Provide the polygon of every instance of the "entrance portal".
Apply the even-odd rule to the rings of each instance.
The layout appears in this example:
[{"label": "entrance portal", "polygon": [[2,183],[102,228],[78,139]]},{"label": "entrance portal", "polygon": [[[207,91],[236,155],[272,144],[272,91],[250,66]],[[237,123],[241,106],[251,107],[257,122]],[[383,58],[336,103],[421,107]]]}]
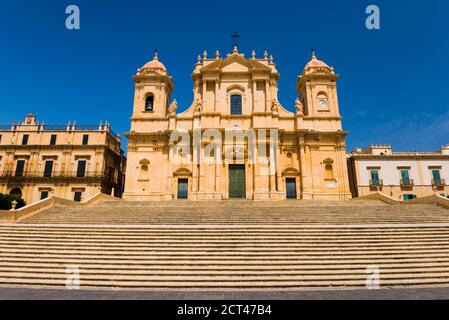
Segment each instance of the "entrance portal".
[{"label": "entrance portal", "polygon": [[234,199],[246,199],[246,182],[245,165],[229,165],[229,198]]},{"label": "entrance portal", "polygon": [[188,199],[188,179],[178,179],[178,193],[177,198],[180,199]]},{"label": "entrance portal", "polygon": [[296,179],[294,178],[287,178],[286,181],[286,191],[287,199],[297,199],[296,184]]}]

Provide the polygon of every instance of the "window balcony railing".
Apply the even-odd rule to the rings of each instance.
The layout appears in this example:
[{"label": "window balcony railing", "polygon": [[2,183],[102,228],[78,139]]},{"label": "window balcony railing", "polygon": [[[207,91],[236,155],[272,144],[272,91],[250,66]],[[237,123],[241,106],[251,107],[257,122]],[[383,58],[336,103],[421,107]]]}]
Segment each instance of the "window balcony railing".
[{"label": "window balcony railing", "polygon": [[437,187],[442,187],[446,186],[446,183],[444,179],[432,179],[432,186]]},{"label": "window balcony railing", "polygon": [[0,177],[19,178],[25,179],[28,178],[47,178],[47,179],[60,177],[63,178],[103,178],[107,176],[104,172],[94,171],[87,171],[83,172],[73,171],[70,172],[66,171],[55,171],[51,172],[37,171],[25,171],[21,172],[13,171],[5,171],[7,172],[0,173]]},{"label": "window balcony railing", "polygon": [[373,187],[378,187],[383,186],[383,180],[370,180],[370,186]]},{"label": "window balcony railing", "polygon": [[403,187],[409,187],[414,186],[414,180],[412,179],[401,179],[400,181],[400,185]]}]

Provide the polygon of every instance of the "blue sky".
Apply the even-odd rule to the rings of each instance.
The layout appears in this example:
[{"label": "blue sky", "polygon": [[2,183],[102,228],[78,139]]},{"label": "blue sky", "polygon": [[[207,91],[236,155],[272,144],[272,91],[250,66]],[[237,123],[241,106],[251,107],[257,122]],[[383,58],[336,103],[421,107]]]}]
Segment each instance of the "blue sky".
[{"label": "blue sky", "polygon": [[[0,124],[7,124],[20,120],[29,112],[33,112],[48,124],[65,124],[76,119],[78,124],[96,124],[103,120],[110,120],[114,130],[121,133],[129,129],[133,98],[133,84],[131,76],[152,57],[155,49],[159,51],[160,58],[174,78],[175,88],[174,95],[183,111],[193,99],[191,75],[197,55],[206,50],[212,55],[217,49],[224,54],[231,51],[230,34],[235,31],[241,33],[240,50],[248,55],[254,48],[259,56],[267,49],[274,57],[281,75],[279,95],[280,103],[292,110],[296,96],[295,82],[303,67],[310,59],[310,48],[315,48],[319,57],[334,67],[342,75],[338,85],[340,106],[345,130],[351,131],[348,141],[348,149],[373,143],[391,143],[397,151],[419,151],[434,150],[449,142],[449,24],[449,2],[445,0],[409,1],[350,0],[292,1],[154,1],[132,0],[127,1],[73,0],[69,1],[3,0],[0,7]],[[381,8],[381,30],[371,32],[365,28],[365,8],[372,3]],[[70,31],[65,28],[65,8],[71,4],[79,5],[81,12],[81,31]]]}]

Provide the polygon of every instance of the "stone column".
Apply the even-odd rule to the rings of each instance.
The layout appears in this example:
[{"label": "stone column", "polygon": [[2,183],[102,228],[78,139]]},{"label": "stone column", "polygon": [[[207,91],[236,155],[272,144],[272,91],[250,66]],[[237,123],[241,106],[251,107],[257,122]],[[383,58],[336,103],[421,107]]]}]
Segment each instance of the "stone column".
[{"label": "stone column", "polygon": [[279,192],[283,192],[284,188],[283,189],[282,172],[281,162],[282,152],[282,146],[280,140],[278,145],[277,152],[277,191]]},{"label": "stone column", "polygon": [[309,199],[310,197],[309,184],[307,173],[306,158],[306,147],[305,142],[300,142],[298,146],[300,153],[300,158],[301,178],[301,187],[302,193],[301,198],[304,199]]},{"label": "stone column", "polygon": [[256,106],[256,97],[257,85],[257,81],[253,79],[252,82],[252,110],[253,112],[257,111],[255,110]]},{"label": "stone column", "polygon": [[259,184],[259,180],[257,174],[257,168],[259,167],[259,163],[258,148],[257,149],[258,143],[258,136],[253,146],[253,157],[254,161],[253,166],[253,194],[258,188]]},{"label": "stone column", "polygon": [[167,173],[167,183],[166,190],[167,198],[168,196],[171,200],[173,197],[173,180],[172,163],[173,157],[172,153],[174,145],[171,143],[169,143],[167,147],[168,149],[168,154]]},{"label": "stone column", "polygon": [[217,112],[218,111],[219,101],[219,97],[218,99],[219,93],[219,83],[218,78],[215,82],[215,103],[214,112]]},{"label": "stone column", "polygon": [[223,159],[222,158],[222,146],[221,144],[217,144],[217,146],[215,150],[215,192],[221,192],[220,189],[220,168],[222,164]]},{"label": "stone column", "polygon": [[275,176],[277,169],[277,158],[276,154],[277,152],[274,139],[272,138],[270,133],[270,163],[269,168],[270,188],[270,192],[272,192],[276,191],[276,181]]},{"label": "stone column", "polygon": [[269,112],[270,110],[270,102],[269,93],[270,89],[269,80],[265,80],[265,101],[266,99],[265,108],[265,112]]}]

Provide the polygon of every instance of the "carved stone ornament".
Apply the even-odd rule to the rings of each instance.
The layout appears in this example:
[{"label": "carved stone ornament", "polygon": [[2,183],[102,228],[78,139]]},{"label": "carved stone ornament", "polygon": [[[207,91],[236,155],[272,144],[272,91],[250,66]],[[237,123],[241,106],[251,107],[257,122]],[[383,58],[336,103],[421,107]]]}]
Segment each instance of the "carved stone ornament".
[{"label": "carved stone ornament", "polygon": [[194,111],[197,112],[201,112],[202,104],[200,98],[198,97],[195,104]]},{"label": "carved stone ornament", "polygon": [[280,105],[280,104],[277,99],[274,99],[272,105],[271,111],[277,113],[279,111]]},{"label": "carved stone ornament", "polygon": [[178,104],[176,100],[173,100],[173,101],[169,107],[168,112],[170,114],[176,114],[177,108],[178,110]]},{"label": "carved stone ornament", "polygon": [[301,115],[304,114],[304,107],[302,103],[298,97],[295,102],[296,113]]}]

